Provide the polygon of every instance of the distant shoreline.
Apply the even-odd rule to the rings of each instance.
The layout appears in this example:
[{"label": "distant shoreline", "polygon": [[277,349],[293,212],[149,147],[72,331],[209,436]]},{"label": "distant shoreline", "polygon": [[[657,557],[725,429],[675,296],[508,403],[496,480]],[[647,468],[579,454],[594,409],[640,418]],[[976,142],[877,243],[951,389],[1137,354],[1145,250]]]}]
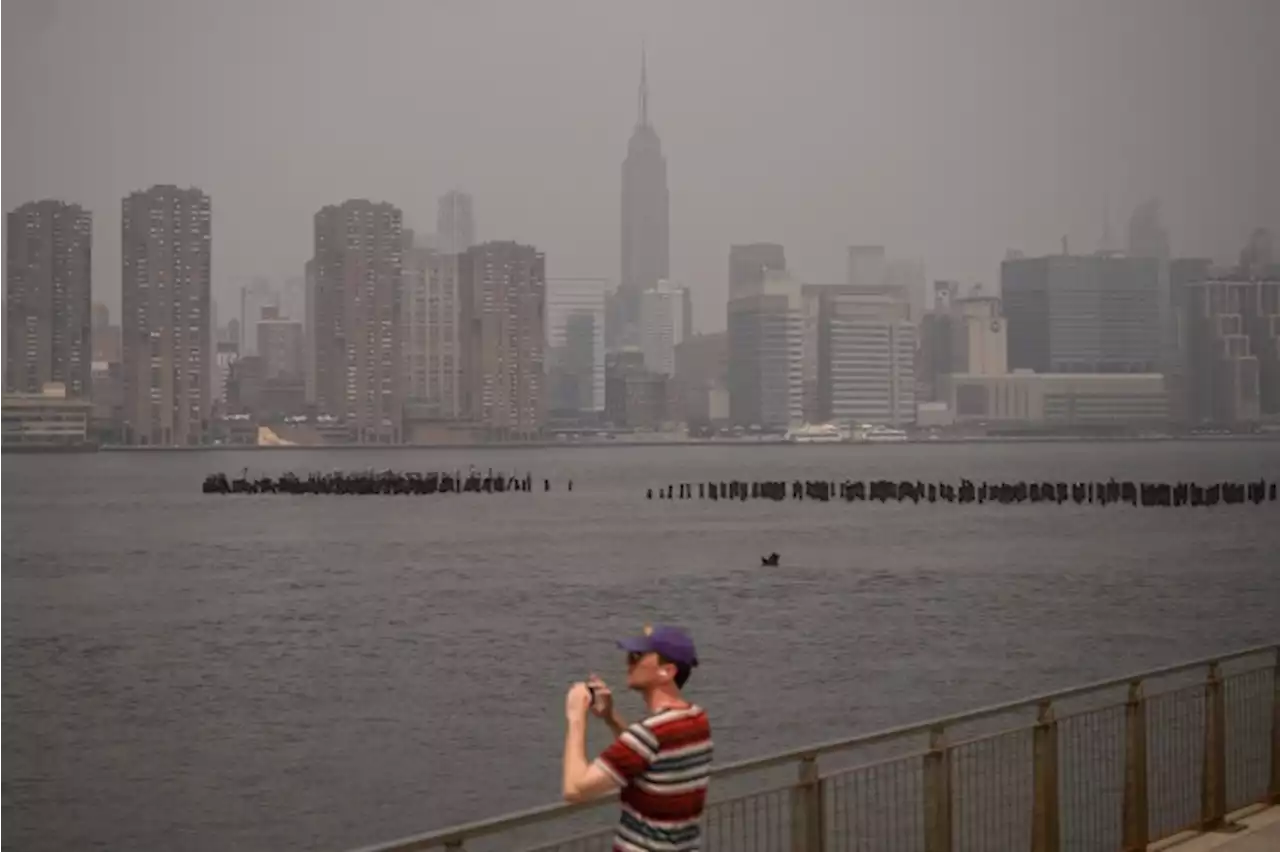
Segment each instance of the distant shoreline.
[{"label": "distant shoreline", "polygon": [[357,450],[398,451],[571,449],[602,450],[625,448],[673,448],[706,447],[745,449],[785,446],[792,447],[840,447],[846,449],[858,449],[909,446],[984,444],[1041,444],[1199,442],[1263,442],[1280,441],[1280,433],[1258,434],[1181,436],[994,436],[948,437],[900,442],[857,442],[798,444],[782,441],[722,440],[694,440],[690,439],[643,441],[632,440],[559,442],[555,441],[448,444],[351,444],[282,446],[278,445],[230,445],[166,446],[103,445],[95,449],[85,447],[65,448],[4,448],[5,453],[59,454],[77,454],[97,452],[128,453],[273,451],[297,452],[304,451],[353,451]]}]

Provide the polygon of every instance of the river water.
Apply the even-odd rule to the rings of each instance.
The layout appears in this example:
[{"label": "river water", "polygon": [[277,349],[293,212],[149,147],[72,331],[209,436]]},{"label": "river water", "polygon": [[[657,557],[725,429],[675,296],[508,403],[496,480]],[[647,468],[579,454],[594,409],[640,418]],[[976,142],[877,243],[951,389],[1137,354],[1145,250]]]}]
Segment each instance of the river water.
[{"label": "river water", "polygon": [[[1280,504],[1193,510],[1114,507],[646,501],[645,488],[680,481],[787,478],[1024,479],[1239,479],[1280,476],[1280,443],[1176,443],[411,451],[167,452],[5,457],[3,479],[3,843],[16,849],[339,849],[551,801],[557,798],[565,686],[592,669],[616,681],[623,671],[612,641],[650,621],[683,623],[695,633],[702,660],[689,689],[711,712],[720,762],[1276,639],[1280,607]],[[534,474],[540,488],[532,494],[407,497],[204,496],[198,487],[205,474],[375,468],[451,470],[469,465]],[[780,552],[781,566],[762,570],[759,556]],[[558,484],[553,494],[540,493],[543,476]]]}]

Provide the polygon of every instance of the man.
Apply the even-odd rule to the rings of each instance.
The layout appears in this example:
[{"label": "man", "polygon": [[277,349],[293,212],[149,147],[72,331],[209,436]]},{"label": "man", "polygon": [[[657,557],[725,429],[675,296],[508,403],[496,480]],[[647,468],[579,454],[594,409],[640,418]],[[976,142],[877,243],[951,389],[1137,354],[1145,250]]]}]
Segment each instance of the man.
[{"label": "man", "polygon": [[[563,768],[563,798],[580,803],[620,789],[622,811],[613,846],[614,852],[687,852],[698,849],[701,839],[700,820],[704,806],[712,754],[712,744],[707,713],[680,694],[698,660],[692,639],[679,628],[658,626],[617,644],[627,652],[628,687],[642,694],[649,716],[629,726],[614,708],[608,685],[592,675],[588,683],[574,683],[566,697],[567,728]],[[590,764],[586,758],[586,718],[589,710],[607,722],[617,740]]]}]

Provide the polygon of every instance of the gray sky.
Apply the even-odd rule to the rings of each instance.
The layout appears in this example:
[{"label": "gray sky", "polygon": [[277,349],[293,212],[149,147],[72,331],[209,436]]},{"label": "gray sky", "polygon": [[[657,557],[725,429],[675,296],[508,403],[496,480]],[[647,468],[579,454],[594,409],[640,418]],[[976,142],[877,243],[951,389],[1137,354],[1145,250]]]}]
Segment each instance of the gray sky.
[{"label": "gray sky", "polygon": [[514,238],[547,251],[549,276],[618,275],[620,166],[634,118],[640,42],[647,38],[653,119],[669,161],[673,276],[694,287],[698,327],[723,328],[728,244],[758,240],[784,242],[791,267],[806,281],[840,281],[848,243],[885,243],[891,255],[924,258],[929,277],[996,282],[1004,251],[1055,252],[1064,233],[1080,251],[1095,249],[1107,199],[1118,239],[1136,202],[1159,194],[1176,253],[1232,257],[1256,224],[1280,231],[1280,4],[1274,0],[659,0],[360,0],[3,0],[3,201],[7,210],[31,198],[56,197],[86,205],[95,215],[95,293],[119,313],[119,198],[156,182],[198,185],[213,197],[215,293],[227,318],[234,288],[253,275],[298,276],[311,248],[311,215],[323,204],[364,196],[399,204],[411,225],[433,231],[436,196],[455,185],[474,193],[480,238]]}]

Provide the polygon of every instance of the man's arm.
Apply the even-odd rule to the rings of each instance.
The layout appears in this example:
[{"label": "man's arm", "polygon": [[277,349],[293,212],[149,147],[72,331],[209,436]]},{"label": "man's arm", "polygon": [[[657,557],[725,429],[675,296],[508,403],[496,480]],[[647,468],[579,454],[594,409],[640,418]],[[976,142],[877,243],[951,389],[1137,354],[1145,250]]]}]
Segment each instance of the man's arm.
[{"label": "man's arm", "polygon": [[615,791],[620,788],[616,778],[594,763],[588,763],[586,756],[586,721],[584,717],[569,720],[567,724],[563,763],[563,798],[569,802],[587,801]]},{"label": "man's arm", "polygon": [[609,716],[604,719],[616,739],[621,736],[628,726],[626,721],[616,710],[611,712]]}]

